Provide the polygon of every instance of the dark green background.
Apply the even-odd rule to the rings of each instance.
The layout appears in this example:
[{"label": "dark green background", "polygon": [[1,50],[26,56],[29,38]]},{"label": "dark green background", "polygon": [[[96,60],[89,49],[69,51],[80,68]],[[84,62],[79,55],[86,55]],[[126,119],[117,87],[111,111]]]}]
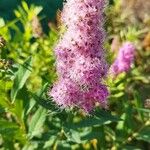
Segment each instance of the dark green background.
[{"label": "dark green background", "polygon": [[[62,1],[64,0],[26,0],[26,1],[29,5],[32,4],[39,6],[42,6],[43,8],[42,14],[46,15],[47,19],[50,20],[54,19],[56,10],[59,8],[62,8]],[[0,0],[0,17],[2,17],[6,20],[11,20],[15,17],[13,12],[17,7],[17,6],[21,4],[21,0]]]}]

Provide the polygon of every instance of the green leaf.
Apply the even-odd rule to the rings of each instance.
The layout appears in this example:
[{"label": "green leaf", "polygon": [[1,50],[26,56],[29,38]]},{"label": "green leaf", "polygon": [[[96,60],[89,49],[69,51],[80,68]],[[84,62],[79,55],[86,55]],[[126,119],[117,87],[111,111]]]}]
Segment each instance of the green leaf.
[{"label": "green leaf", "polygon": [[30,92],[30,94],[32,97],[32,98],[36,103],[37,104],[45,108],[45,109],[52,110],[52,111],[55,110],[54,105],[51,104],[51,101],[46,99],[45,96],[46,91],[47,93],[48,83],[45,83],[45,85],[44,83],[42,87],[38,92],[34,93]]},{"label": "green leaf", "polygon": [[124,94],[124,92],[121,92],[114,94],[110,97],[115,98],[119,98],[123,96]]},{"label": "green leaf", "polygon": [[27,116],[35,105],[37,103],[32,99],[30,99],[29,104],[25,107],[27,107],[26,110],[26,116]]},{"label": "green leaf", "polygon": [[46,149],[46,148],[50,148],[54,143],[57,138],[57,137],[53,135],[48,139],[50,140],[46,141],[43,148]]},{"label": "green leaf", "polygon": [[26,136],[23,130],[15,123],[4,120],[0,120],[0,136],[1,134],[3,138],[4,137],[6,141],[5,142],[9,141],[13,141],[15,140],[19,141],[23,144],[25,144],[27,140],[26,137]]},{"label": "green leaf", "polygon": [[133,108],[136,110],[146,113],[150,113],[150,109],[140,108]]},{"label": "green leaf", "polygon": [[14,82],[11,92],[11,98],[13,104],[15,100],[18,92],[24,85],[26,81],[30,75],[31,71],[29,68],[30,65],[31,67],[32,59],[30,56],[24,63],[25,64],[21,65],[20,66],[17,73],[16,74],[14,81]]},{"label": "green leaf", "polygon": [[31,93],[30,91],[30,93],[32,97],[36,102],[38,104],[46,109],[53,111],[56,111],[56,108],[52,102],[52,101],[49,100],[45,98],[45,95],[44,95],[47,91],[48,87],[48,83],[45,83],[41,89],[36,93]]},{"label": "green leaf", "polygon": [[126,146],[121,148],[123,149],[121,150],[140,150],[142,149],[135,146],[129,145]]},{"label": "green leaf", "polygon": [[96,115],[95,113],[95,116],[88,117],[82,120],[81,122],[72,124],[67,124],[64,126],[71,128],[82,128],[96,126],[100,126],[106,124],[110,124],[112,122],[116,122],[121,120],[117,117],[115,116],[113,116],[109,113],[105,111],[101,111],[103,110],[99,111]]},{"label": "green leaf", "polygon": [[42,132],[42,127],[44,124],[46,117],[46,109],[45,109],[41,107],[35,112],[35,113],[32,117],[30,121],[29,122],[29,137],[31,138],[35,136],[39,136]]},{"label": "green leaf", "polygon": [[22,6],[27,13],[29,10],[29,8],[26,2],[24,1],[22,1]]},{"label": "green leaf", "polygon": [[144,128],[141,132],[139,132],[137,137],[135,138],[138,140],[142,140],[147,142],[150,143],[150,127],[148,127]]},{"label": "green leaf", "polygon": [[[140,95],[141,94],[136,91],[134,91],[134,95],[135,105],[137,108],[142,108],[143,107],[142,100]],[[143,119],[144,121],[144,117],[142,112],[137,109],[139,115],[142,121]]]},{"label": "green leaf", "polygon": [[4,113],[5,112],[4,108],[0,106],[0,114]]},{"label": "green leaf", "polygon": [[12,105],[8,98],[7,93],[10,88],[8,87],[12,86],[11,82],[5,82],[7,81],[0,80],[0,105],[2,108],[6,108],[10,110],[11,109],[13,108],[13,103]]},{"label": "green leaf", "polygon": [[71,129],[68,133],[65,134],[66,138],[67,136],[68,141],[74,142],[80,144],[78,143],[82,143],[79,132],[76,131]]},{"label": "green leaf", "polygon": [[121,116],[122,121],[119,121],[116,127],[117,130],[123,130],[124,128],[124,126],[127,115],[126,113],[123,113]]},{"label": "green leaf", "polygon": [[13,21],[9,21],[5,24],[6,23],[2,21],[4,20],[0,18],[0,29],[7,29],[7,28],[12,26],[13,25],[18,22],[18,18],[14,19]]},{"label": "green leaf", "polygon": [[102,133],[100,132],[94,131],[90,131],[92,132],[85,134],[87,135],[81,136],[81,140],[84,141],[86,141],[89,140],[87,141],[100,138],[101,135],[102,137]]},{"label": "green leaf", "polygon": [[0,120],[0,134],[2,134],[6,136],[11,136],[9,135],[15,134],[16,130],[17,132],[18,126],[14,123],[3,120]]}]

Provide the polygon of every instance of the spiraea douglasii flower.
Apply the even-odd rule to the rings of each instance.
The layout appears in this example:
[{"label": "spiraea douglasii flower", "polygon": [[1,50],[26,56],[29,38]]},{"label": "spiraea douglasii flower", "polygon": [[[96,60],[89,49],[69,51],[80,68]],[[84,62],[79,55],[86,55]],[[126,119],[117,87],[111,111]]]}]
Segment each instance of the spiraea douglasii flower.
[{"label": "spiraea douglasii flower", "polygon": [[116,59],[110,68],[110,72],[111,74],[116,76],[117,75],[123,72],[125,72],[129,71],[133,62],[135,53],[135,47],[133,43],[129,42],[125,42],[119,50],[118,54]]},{"label": "spiraea douglasii flower", "polygon": [[66,27],[67,31],[63,34],[60,40],[55,49],[56,59],[56,67],[58,75],[58,80],[49,94],[58,105],[64,107],[72,107],[76,106],[88,112],[92,110],[97,102],[103,107],[107,107],[107,101],[108,91],[106,85],[104,85],[103,80],[107,74],[108,68],[104,55],[103,43],[105,38],[105,33],[103,29],[103,24],[104,20],[103,13],[106,3],[106,0],[68,0],[66,4],[64,5],[64,9],[62,13],[62,21]]}]

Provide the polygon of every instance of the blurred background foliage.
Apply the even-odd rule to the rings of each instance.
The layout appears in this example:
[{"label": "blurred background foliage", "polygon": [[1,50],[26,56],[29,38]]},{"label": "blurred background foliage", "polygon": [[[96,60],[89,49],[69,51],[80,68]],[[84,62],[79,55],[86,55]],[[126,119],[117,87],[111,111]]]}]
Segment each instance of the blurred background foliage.
[{"label": "blurred background foliage", "polygon": [[[43,18],[41,22],[44,28],[43,28],[45,32],[48,32],[48,22],[50,21],[54,21],[56,16],[56,13],[57,9],[62,9],[62,7],[63,3],[62,5],[63,0],[26,0],[26,2],[28,5],[32,5],[33,4],[37,6],[41,6],[43,9],[41,13],[40,14]],[[16,16],[15,15],[13,12],[19,5],[21,5],[22,0],[0,0],[0,16],[4,18],[6,20],[10,20],[15,19]]]},{"label": "blurred background foliage", "polygon": [[[150,149],[149,142],[150,144],[150,18],[148,9],[150,2],[147,1],[143,6],[139,4],[140,0],[123,1],[117,0],[111,1],[106,11],[106,20],[105,27],[107,31],[107,40],[105,45],[107,52],[107,60],[111,64],[121,44],[126,41],[132,41],[136,46],[136,55],[135,61],[130,72],[121,74],[116,78],[108,77],[107,81],[111,94],[109,98],[109,110],[104,110],[97,108],[91,115],[87,116],[82,111],[74,109],[70,110],[62,110],[55,105],[47,95],[48,90],[51,88],[52,84],[57,78],[55,67],[55,57],[53,53],[53,48],[59,37],[60,28],[59,27],[59,18],[60,12],[58,8],[61,10],[63,5],[61,0],[34,0],[30,1],[12,0],[0,0],[0,90],[0,150],[39,150],[43,149],[62,150],[108,150],[146,150]],[[135,10],[139,10],[139,6],[144,18],[139,17]],[[126,10],[130,10],[129,15]],[[135,7],[135,2],[137,2]]]},{"label": "blurred background foliage", "polygon": [[[46,1],[40,0],[26,0],[26,3],[29,5],[33,4],[37,6],[41,6],[43,7],[43,11],[42,14],[46,15],[47,19],[54,19],[56,12],[56,11],[58,8],[62,8],[62,1],[64,0],[44,0]],[[0,8],[1,16],[6,19],[9,20],[16,18],[14,17],[16,16],[12,13],[14,9],[15,9],[21,4],[22,0],[1,0],[0,3]]]}]

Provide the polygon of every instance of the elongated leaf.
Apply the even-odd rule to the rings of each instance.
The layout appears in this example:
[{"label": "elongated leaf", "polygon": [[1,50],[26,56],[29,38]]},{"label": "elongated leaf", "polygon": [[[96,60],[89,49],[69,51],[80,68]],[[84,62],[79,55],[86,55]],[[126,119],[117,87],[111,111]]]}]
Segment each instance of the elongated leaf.
[{"label": "elongated leaf", "polygon": [[46,93],[46,91],[48,87],[48,83],[44,84],[42,88],[36,93],[34,93],[30,92],[30,94],[32,97],[34,101],[37,101],[35,102],[46,109],[51,110],[55,110],[54,104],[53,106],[51,102],[51,101],[46,99],[44,93]]},{"label": "elongated leaf", "polygon": [[100,126],[104,124],[111,124],[109,123],[118,121],[122,120],[118,118],[119,117],[113,116],[109,113],[105,111],[101,111],[103,110],[99,111],[96,115],[91,117],[87,117],[87,118],[82,120],[81,122],[73,124],[69,124],[69,126],[67,123],[66,127],[73,128],[80,128],[89,127],[96,126]]},{"label": "elongated leaf", "polygon": [[26,2],[24,1],[22,1],[22,6],[27,13],[29,10],[29,8]]},{"label": "elongated leaf", "polygon": [[17,131],[18,127],[15,123],[12,123],[4,120],[0,120],[0,134],[4,134],[5,136],[9,136],[13,134]]},{"label": "elongated leaf", "polygon": [[150,143],[150,127],[148,127],[144,128],[139,134],[138,132],[138,136],[135,138],[138,140],[142,140],[147,142]]},{"label": "elongated leaf", "polygon": [[48,148],[53,145],[53,144],[55,141],[57,137],[55,136],[51,136],[49,140],[45,142],[44,147],[44,148]]},{"label": "elongated leaf", "polygon": [[133,108],[136,110],[146,113],[150,113],[150,109],[140,108]]},{"label": "elongated leaf", "polygon": [[29,123],[29,137],[32,138],[33,136],[37,136],[41,134],[42,132],[42,127],[45,121],[46,117],[46,110],[44,108],[40,107],[35,113],[32,117],[32,118]]},{"label": "elongated leaf", "polygon": [[15,100],[18,92],[24,85],[29,76],[31,72],[31,70],[29,68],[30,65],[31,67],[32,59],[30,56],[24,63],[24,65],[21,65],[19,68],[18,72],[17,72],[15,77],[13,86],[11,92],[11,99],[14,104],[14,102]]}]

